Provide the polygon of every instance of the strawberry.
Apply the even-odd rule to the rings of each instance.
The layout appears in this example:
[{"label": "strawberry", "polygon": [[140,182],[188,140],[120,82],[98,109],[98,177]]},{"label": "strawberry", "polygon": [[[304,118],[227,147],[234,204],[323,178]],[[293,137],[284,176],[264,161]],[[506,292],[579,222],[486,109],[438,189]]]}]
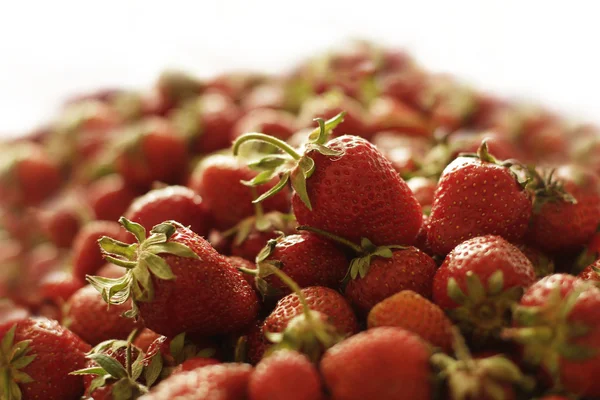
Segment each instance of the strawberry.
[{"label": "strawberry", "polygon": [[83,227],[79,232],[75,238],[72,252],[73,274],[77,279],[85,280],[87,275],[94,275],[105,263],[101,251],[98,246],[97,241],[104,236],[108,236],[116,238],[120,240],[129,242],[132,237],[117,223],[113,221],[92,221]]},{"label": "strawberry", "polygon": [[526,291],[514,313],[514,327],[504,331],[503,336],[522,344],[525,362],[540,366],[545,373],[549,375],[555,387],[561,387],[574,394],[585,397],[600,397],[600,382],[594,378],[600,373],[600,358],[598,354],[600,347],[600,289],[571,275],[563,274],[555,274],[544,278],[534,284]]},{"label": "strawberry", "polygon": [[258,302],[255,293],[238,271],[205,240],[194,232],[174,221],[169,221],[155,226],[147,239],[145,228],[122,217],[120,223],[137,238],[138,243],[129,245],[104,236],[99,242],[108,261],[126,268],[127,272],[123,277],[116,279],[88,277],[89,281],[102,295],[108,304],[123,304],[131,297],[134,307],[128,315],[142,317],[146,327],[158,333],[171,337],[183,332],[211,335],[232,332],[243,328],[255,318],[258,311]]},{"label": "strawberry", "polygon": [[132,319],[123,317],[122,314],[131,308],[131,302],[112,305],[108,309],[101,295],[90,285],[86,285],[74,293],[69,299],[67,303],[66,324],[71,331],[75,333],[88,343],[93,346],[110,339],[125,339],[136,327],[140,327],[141,323],[136,322]]},{"label": "strawberry", "polygon": [[524,289],[528,288],[535,280],[535,272],[531,263],[519,249],[498,236],[489,235],[472,238],[462,243],[449,253],[435,275],[433,285],[433,301],[450,314],[466,332],[472,332],[475,338],[482,340],[496,336],[501,328],[507,324],[510,308],[520,297]]},{"label": "strawberry", "polygon": [[328,132],[342,121],[342,114],[326,122],[319,120],[320,126],[310,134],[311,140],[301,153],[275,138],[260,134],[245,134],[234,143],[233,152],[237,154],[241,145],[249,141],[267,142],[285,151],[286,155],[268,155],[254,165],[264,170],[250,182],[254,185],[259,185],[280,174],[280,183],[254,201],[258,202],[278,192],[290,179],[295,192],[292,198],[293,211],[299,224],[318,228],[353,241],[366,237],[377,245],[398,244],[411,244],[415,240],[421,225],[421,208],[409,188],[393,169],[392,165],[375,147],[365,140],[355,136],[341,136],[326,143]]},{"label": "strawberry", "polygon": [[282,350],[274,353],[260,362],[251,376],[249,383],[249,400],[261,400],[265,399],[276,400],[317,400],[324,399],[319,372],[306,356],[300,353],[293,351]]},{"label": "strawberry", "polygon": [[400,133],[404,135],[431,137],[434,126],[424,113],[417,109],[401,101],[388,96],[383,96],[375,99],[371,102],[369,109],[369,114],[371,118],[371,125],[368,129],[374,132],[381,132],[383,131]]},{"label": "strawberry", "polygon": [[[218,363],[216,352],[217,343],[213,339],[206,337],[196,337],[193,335],[188,335],[181,333],[171,339],[164,336],[157,337],[147,349],[144,360],[145,365],[152,363],[154,357],[159,354],[162,359],[162,364],[166,367],[176,367],[187,361],[192,360],[204,359],[210,363]],[[193,369],[192,366],[201,363],[197,362],[188,364],[185,368]],[[183,367],[178,370],[181,372]]]},{"label": "strawberry", "polygon": [[136,199],[130,206],[124,214],[126,218],[143,226],[146,230],[150,230],[155,226],[166,220],[175,220],[186,226],[199,235],[206,237],[210,229],[210,216],[200,196],[190,189],[182,186],[168,186],[163,188],[149,191],[144,195]]},{"label": "strawberry", "polygon": [[133,201],[139,194],[127,185],[121,176],[117,174],[112,174],[99,179],[90,184],[86,191],[88,202],[97,220],[117,221],[119,217],[123,215]]},{"label": "strawberry", "polygon": [[12,207],[35,206],[47,199],[59,189],[62,183],[62,179],[59,167],[50,157],[41,146],[30,143],[23,143],[11,145],[3,145],[3,161],[0,167],[0,204],[6,207]]},{"label": "strawberry", "polygon": [[162,336],[151,330],[147,328],[144,328],[137,334],[133,342],[135,346],[145,353],[147,352],[151,344],[157,339]]},{"label": "strawberry", "polygon": [[11,300],[7,298],[2,298],[0,301],[0,325],[4,325],[10,322],[14,322],[28,318],[30,314],[29,310],[16,304]]},{"label": "strawberry", "polygon": [[282,140],[287,140],[291,135],[297,131],[296,120],[294,115],[284,111],[268,109],[257,109],[249,112],[239,119],[232,130],[231,141],[235,141],[240,136],[245,133],[252,132],[261,132],[278,138]]},{"label": "strawberry", "polygon": [[540,278],[544,277],[553,273],[555,269],[554,261],[543,252],[537,248],[524,244],[520,244],[522,245],[517,246],[525,256],[529,259],[533,266],[536,274],[536,278]]},{"label": "strawberry", "polygon": [[327,388],[333,399],[344,400],[360,400],[364,399],[393,400],[400,399],[429,400],[432,394],[429,363],[430,351],[426,343],[413,333],[396,327],[378,327],[355,335],[327,350],[320,363],[320,369]]},{"label": "strawberry", "polygon": [[0,326],[1,347],[0,352],[0,374],[3,378],[3,383],[1,387],[2,398],[9,399],[39,399],[58,400],[79,399],[83,392],[83,382],[81,377],[70,376],[69,372],[76,368],[82,368],[85,363],[85,352],[89,350],[89,346],[73,333],[56,322],[43,318],[28,318],[13,322],[7,322]]},{"label": "strawberry", "polygon": [[63,305],[72,295],[86,285],[85,281],[75,277],[69,271],[58,270],[49,273],[40,280],[38,289],[41,296],[44,300],[48,300],[59,306]]},{"label": "strawberry", "polygon": [[296,282],[301,288],[311,286],[324,286],[334,288],[339,287],[349,266],[344,253],[333,243],[310,232],[302,232],[302,233],[269,240],[264,248],[256,258],[257,270],[242,270],[242,272],[256,275],[256,288],[265,296],[281,297],[290,292],[286,284],[272,274],[272,267],[278,268]]},{"label": "strawberry", "polygon": [[485,141],[488,148],[488,152],[495,158],[500,160],[515,159],[525,161],[527,158],[522,151],[508,136],[497,133],[493,131],[489,131],[481,133],[476,133],[469,131],[459,131],[450,135],[447,139],[447,144],[451,153],[451,158],[454,159],[462,153],[476,153],[482,142]]},{"label": "strawberry", "polygon": [[577,277],[583,280],[589,281],[596,282],[600,283],[600,260],[598,260],[593,263],[585,268],[582,272],[577,275]]},{"label": "strawberry", "polygon": [[262,358],[265,353],[271,345],[271,343],[266,337],[263,330],[264,320],[257,320],[251,324],[249,328],[244,332],[246,341],[245,346],[246,360],[253,365],[256,365]]},{"label": "strawberry", "polygon": [[246,364],[228,363],[229,364],[210,365],[187,372],[175,374],[163,381],[147,395],[144,396],[140,399],[147,400],[180,399],[186,398],[195,399],[234,400],[242,400],[247,399],[248,386],[248,382],[253,371],[252,367]]},{"label": "strawberry", "polygon": [[[211,214],[218,229],[225,230],[231,228],[245,218],[254,215],[254,209],[252,203],[255,197],[251,189],[239,181],[250,181],[258,174],[242,164],[231,156],[215,155],[204,159],[194,171],[188,186],[199,193]],[[284,190],[262,203],[265,212],[273,211],[288,212],[290,207],[288,192]],[[258,188],[257,193],[262,194],[275,186],[277,180],[272,180],[263,188]]]},{"label": "strawberry", "polygon": [[82,205],[84,201],[79,191],[75,190],[65,190],[36,210],[36,215],[41,231],[45,237],[58,247],[63,248],[69,248],[82,225],[89,219],[90,215],[89,209]]},{"label": "strawberry", "polygon": [[531,200],[514,173],[503,164],[499,164],[487,151],[487,145],[484,141],[478,150],[477,157],[460,157],[456,159],[444,169],[434,196],[434,202],[431,209],[428,233],[428,241],[435,254],[445,255],[461,242],[470,238],[487,234],[499,235],[510,241],[519,241],[524,237],[532,210]]},{"label": "strawberry", "polygon": [[214,91],[208,91],[186,102],[170,114],[170,118],[176,128],[186,137],[190,139],[195,153],[208,154],[228,147],[231,142],[231,132],[240,115],[240,111],[231,98],[222,92]]},{"label": "strawberry", "polygon": [[566,252],[576,250],[585,245],[592,237],[600,221],[600,178],[590,170],[576,166],[564,165],[547,174],[546,179],[535,173],[534,198],[534,212],[527,236],[528,241],[540,249],[551,253]]},{"label": "strawberry", "polygon": [[[252,270],[256,268],[256,264],[249,260],[241,257],[235,256],[224,256],[230,263],[233,267],[241,271],[248,270]],[[255,288],[255,278],[253,274],[242,273],[242,274],[245,279],[250,285],[251,287]]]},{"label": "strawberry", "polygon": [[600,232],[596,232],[591,238],[584,249],[581,252],[577,258],[572,273],[579,273],[585,268],[599,259],[600,259]]},{"label": "strawberry", "polygon": [[437,187],[437,182],[433,179],[422,177],[417,176],[410,179],[406,182],[409,187],[415,196],[415,197],[425,212],[426,210],[430,210],[432,204],[434,199],[434,194]]},{"label": "strawberry", "polygon": [[222,362],[214,358],[206,357],[195,357],[197,358],[192,358],[185,361],[178,365],[173,369],[172,374],[174,374],[191,371],[200,368],[210,365],[222,364],[220,363]]},{"label": "strawberry", "polygon": [[371,309],[368,316],[368,328],[370,329],[382,326],[394,326],[399,327],[416,334],[433,345],[438,347],[447,353],[451,351],[452,341],[452,324],[441,308],[428,300],[417,293],[410,290],[404,290],[380,302]]},{"label": "strawberry", "polygon": [[109,150],[117,152],[115,163],[115,167],[129,185],[136,188],[148,188],[153,182],[158,181],[173,184],[183,182],[186,178],[188,155],[184,139],[180,137],[175,129],[168,121],[158,118],[151,118],[143,121],[123,133],[123,143],[116,143],[116,150]]}]

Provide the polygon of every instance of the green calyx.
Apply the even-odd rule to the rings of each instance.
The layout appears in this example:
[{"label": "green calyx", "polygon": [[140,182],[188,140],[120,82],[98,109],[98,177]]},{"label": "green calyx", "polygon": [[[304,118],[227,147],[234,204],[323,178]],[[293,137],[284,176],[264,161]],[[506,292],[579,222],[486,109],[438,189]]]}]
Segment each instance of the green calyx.
[{"label": "green calyx", "polygon": [[403,250],[408,248],[406,246],[398,245],[377,246],[371,242],[368,238],[362,238],[360,245],[338,236],[314,227],[306,226],[298,226],[296,230],[311,232],[345,246],[355,252],[356,257],[351,260],[347,274],[343,281],[346,282],[350,279],[364,278],[368,274],[373,257],[392,258],[394,249],[398,249]]},{"label": "green calyx", "polygon": [[22,393],[19,384],[23,385],[34,381],[32,377],[22,370],[34,361],[36,354],[30,354],[31,349],[29,347],[31,340],[26,340],[14,343],[16,328],[16,323],[5,334],[0,343],[0,388],[0,397],[4,400],[18,400],[22,399]]},{"label": "green calyx", "polygon": [[180,243],[169,240],[181,225],[174,221],[167,221],[155,226],[147,238],[145,227],[121,217],[119,221],[125,229],[133,234],[139,242],[132,244],[127,244],[108,237],[102,237],[98,242],[105,259],[114,264],[126,268],[126,272],[122,277],[114,279],[95,276],[87,276],[87,280],[94,288],[100,292],[104,300],[109,304],[122,304],[132,297],[134,308],[125,314],[129,317],[136,317],[138,311],[135,304],[139,301],[148,302],[153,301],[154,291],[153,276],[160,280],[172,280],[176,279],[169,265],[160,255],[173,255],[184,258],[198,259],[198,255],[188,247]]},{"label": "green calyx", "polygon": [[497,337],[501,329],[510,323],[510,311],[513,305],[517,303],[523,292],[522,287],[504,288],[504,273],[500,269],[489,277],[485,287],[479,277],[471,271],[467,272],[465,277],[467,292],[463,292],[455,278],[449,278],[447,285],[447,294],[459,307],[449,310],[449,315],[460,327],[464,332],[473,333],[474,337],[485,340],[490,337]]},{"label": "green calyx", "polygon": [[303,308],[303,313],[291,319],[288,324],[282,332],[265,332],[265,337],[274,344],[268,350],[267,355],[275,351],[284,349],[295,350],[306,354],[313,362],[317,362],[325,350],[329,348],[344,339],[344,335],[340,334],[335,327],[324,314],[311,310],[300,288],[293,280],[277,267],[271,267],[271,273],[275,275],[291,289],[297,296]]},{"label": "green calyx", "polygon": [[430,361],[439,371],[438,377],[446,381],[452,400],[466,400],[478,398],[483,398],[495,400],[506,400],[506,386],[517,385],[526,391],[533,389],[535,381],[521,372],[517,365],[502,355],[498,355],[480,359],[473,358],[463,338],[457,328],[453,328],[454,338],[453,346],[455,351],[456,359],[442,353],[433,354]]},{"label": "green calyx", "polygon": [[[134,361],[134,350],[132,342],[136,332],[135,330],[127,340],[108,340],[97,345],[87,354],[86,358],[94,362],[95,366],[90,367],[71,372],[71,375],[95,375],[86,394],[92,396],[97,389],[111,385],[111,398],[115,400],[134,400],[149,392],[149,387],[155,383],[163,367],[152,363],[148,367],[144,367],[144,353],[137,348],[137,356]],[[125,351],[125,365],[121,364],[113,355]],[[145,385],[138,382],[145,371]],[[156,375],[152,370],[156,368],[160,368]],[[155,374],[157,378],[151,378]]]},{"label": "green calyx", "polygon": [[561,202],[569,204],[577,204],[577,200],[564,188],[564,184],[554,178],[555,169],[552,169],[541,175],[534,167],[530,167],[528,170],[531,177],[531,182],[528,187],[534,197],[533,209],[534,213],[539,213],[544,204]]},{"label": "green calyx", "polygon": [[574,289],[562,298],[561,289],[557,284],[551,291],[544,305],[539,307],[532,307],[518,306],[514,308],[513,319],[520,327],[503,329],[502,338],[513,340],[523,345],[525,361],[532,365],[541,365],[546,369],[553,379],[555,388],[561,388],[560,375],[560,360],[565,359],[573,361],[583,361],[598,356],[599,350],[595,348],[591,348],[576,344],[575,340],[589,333],[590,327],[577,322],[569,321],[569,315],[585,291],[594,286],[590,283]]},{"label": "green calyx", "polygon": [[302,151],[293,148],[283,141],[274,137],[260,133],[247,133],[239,137],[235,142],[232,149],[234,155],[238,155],[241,145],[247,142],[260,142],[269,144],[280,150],[285,154],[268,154],[247,166],[259,172],[255,178],[249,181],[241,181],[248,186],[255,187],[266,183],[279,176],[279,182],[272,188],[254,200],[255,204],[272,196],[284,188],[289,181],[297,194],[308,209],[312,211],[312,206],[307,192],[306,181],[314,172],[315,165],[313,159],[307,155],[313,150],[327,156],[338,157],[342,155],[341,151],[334,150],[325,146],[332,130],[343,121],[344,113],[340,114],[326,121],[322,119],[315,119],[320,126],[309,134],[309,140]]}]

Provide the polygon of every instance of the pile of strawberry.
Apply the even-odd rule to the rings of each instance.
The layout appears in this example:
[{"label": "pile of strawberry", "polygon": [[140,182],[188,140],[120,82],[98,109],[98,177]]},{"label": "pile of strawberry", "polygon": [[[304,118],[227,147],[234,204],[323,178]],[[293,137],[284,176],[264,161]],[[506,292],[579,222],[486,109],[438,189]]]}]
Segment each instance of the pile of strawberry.
[{"label": "pile of strawberry", "polygon": [[448,76],[427,72],[404,53],[358,42],[350,48],[312,59],[285,75],[229,74],[203,81],[181,73],[164,73],[149,93],[110,89],[70,100],[54,122],[24,138],[0,144],[0,400],[39,399],[73,399],[350,400],[427,400],[600,399],[600,298],[600,128],[570,122],[545,109],[507,101],[474,90]]}]

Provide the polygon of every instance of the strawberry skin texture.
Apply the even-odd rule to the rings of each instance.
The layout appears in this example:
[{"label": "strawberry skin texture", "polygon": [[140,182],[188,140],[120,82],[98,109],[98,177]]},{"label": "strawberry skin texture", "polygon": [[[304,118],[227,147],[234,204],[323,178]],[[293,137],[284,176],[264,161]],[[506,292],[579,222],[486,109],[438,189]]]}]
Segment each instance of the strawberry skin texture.
[{"label": "strawberry skin texture", "polygon": [[476,158],[459,157],[447,166],[443,172],[436,190],[429,220],[428,239],[429,245],[436,254],[445,255],[460,243],[470,238],[489,234],[498,235],[512,242],[518,242],[524,238],[532,211],[532,204],[530,198],[507,168],[495,164],[484,162]]},{"label": "strawberry skin texture", "polygon": [[[572,325],[580,325],[585,326],[589,329],[586,334],[571,339],[570,343],[598,352],[600,348],[600,290],[596,287],[589,287],[580,296],[567,317],[567,324]],[[595,397],[600,396],[600,382],[597,378],[600,373],[600,357],[597,353],[592,357],[582,360],[570,360],[559,355],[559,366],[561,383],[569,392],[576,393],[586,397]],[[526,307],[540,307],[546,304],[551,293],[556,286],[560,287],[561,298],[567,296],[571,291],[580,287],[584,282],[573,276],[565,274],[554,274],[542,279],[534,284],[526,291],[521,300],[520,305]]]},{"label": "strawberry skin texture", "polygon": [[[330,321],[338,330],[342,334],[352,335],[358,331],[358,325],[356,317],[348,302],[337,291],[324,287],[314,286],[301,289],[301,291],[306,298],[307,303],[311,310],[321,313],[328,317]],[[263,332],[282,332],[286,327],[290,320],[303,313],[303,308],[297,295],[292,293],[279,300],[275,308],[272,312],[265,320],[263,326]]]},{"label": "strawberry skin texture", "polygon": [[90,345],[94,346],[103,341],[111,339],[126,339],[133,329],[141,327],[141,322],[136,323],[133,319],[123,317],[122,314],[131,308],[131,303],[129,302],[119,305],[112,305],[108,307],[98,292],[91,285],[87,285],[76,292],[71,296],[68,302],[68,307],[67,320],[69,329],[78,335]]},{"label": "strawberry skin texture", "polygon": [[[253,199],[252,190],[239,181],[244,180],[250,180],[256,176],[256,172],[238,162],[234,157],[218,155],[207,158],[202,162],[194,172],[188,186],[201,195],[203,200],[212,216],[217,228],[223,230],[230,228],[245,218],[254,215]],[[290,207],[289,192],[285,189],[261,203],[265,212],[274,211],[289,212]],[[276,179],[271,182],[256,188],[257,194],[261,194],[272,188],[276,184]]]},{"label": "strawberry skin texture", "polygon": [[419,400],[430,400],[432,393],[429,361],[430,353],[427,344],[416,335],[401,328],[393,327],[379,327],[362,332],[342,342],[327,350],[320,363],[320,369],[326,385],[334,400],[360,400],[367,399],[390,400],[404,399]]},{"label": "strawberry skin texture", "polygon": [[196,400],[201,400],[205,399],[216,400],[244,400],[248,399],[248,382],[253,371],[253,368],[247,364],[228,363],[228,364],[209,365],[188,372],[184,372],[172,375],[157,386],[148,394],[139,399],[144,400],[185,399]]},{"label": "strawberry skin texture", "polygon": [[435,261],[429,256],[420,250],[411,246],[404,250],[395,250],[391,258],[376,257],[372,259],[370,269],[364,278],[358,277],[347,284],[344,294],[349,301],[361,314],[365,315],[379,302],[403,290],[412,290],[427,298],[431,298],[433,281],[437,267]]},{"label": "strawberry skin texture", "polygon": [[[277,261],[281,263],[280,269],[296,282],[300,287],[323,286],[334,288],[339,287],[348,269],[348,262],[344,254],[335,244],[309,232],[304,232],[287,236],[276,244],[273,252],[265,261]],[[270,285],[285,294],[290,293],[290,289],[273,274],[264,279]]]},{"label": "strawberry skin texture", "polygon": [[410,290],[404,290],[378,303],[371,311],[368,316],[368,329],[383,326],[394,326],[402,328],[416,334],[433,345],[441,348],[444,352],[448,353],[452,351],[452,324],[441,308],[420,295]]},{"label": "strawberry skin texture", "polygon": [[503,290],[515,287],[528,288],[535,280],[535,272],[531,263],[519,249],[498,236],[488,235],[470,239],[460,244],[449,253],[435,275],[433,285],[433,299],[435,303],[445,310],[452,309],[458,306],[448,295],[448,282],[450,278],[454,278],[463,292],[467,294],[466,276],[469,271],[478,277],[485,287],[491,275],[498,271],[503,271]]},{"label": "strawberry skin texture", "polygon": [[263,330],[264,321],[260,320],[257,320],[252,323],[245,333],[247,340],[247,353],[246,355],[247,361],[254,365],[260,362],[265,352],[271,344],[265,336]]},{"label": "strawberry skin texture", "polygon": [[[80,398],[84,390],[82,377],[69,375],[70,372],[84,367],[86,363],[85,353],[90,350],[89,346],[76,335],[56,322],[45,318],[30,318],[17,321],[14,343],[26,340],[31,340],[29,347],[31,355],[36,354],[36,358],[22,370],[33,378],[34,382],[19,385],[23,395],[22,400],[38,399],[57,400],[75,400]],[[0,338],[4,337],[8,330],[13,326],[14,322],[10,322],[0,326]]]},{"label": "strawberry skin texture", "polygon": [[187,228],[179,227],[169,240],[177,242],[187,246],[199,256],[198,260],[183,258],[174,255],[164,254],[160,256],[167,262],[176,278],[172,280],[161,280],[152,276],[155,291],[153,300],[149,302],[138,302],[138,306],[146,327],[166,336],[171,337],[183,332],[211,335],[233,332],[247,326],[256,316],[259,306],[256,294],[241,274],[221,255],[216,252],[207,241]]},{"label": "strawberry skin texture", "polygon": [[201,197],[189,188],[182,186],[169,186],[164,188],[153,190],[138,198],[133,202],[125,213],[125,217],[129,220],[141,224],[148,232],[156,225],[168,220],[175,220],[185,226],[189,226],[191,230],[202,236],[207,237],[211,227],[210,216],[203,202]]},{"label": "strawberry skin texture", "polygon": [[413,244],[421,226],[422,214],[420,205],[407,185],[397,173],[391,164],[374,145],[359,137],[346,135],[328,141],[326,146],[331,149],[344,152],[340,157],[325,156],[315,150],[308,153],[315,163],[314,173],[306,181],[307,191],[312,207],[311,212],[295,192],[292,198],[293,210],[299,224],[315,227],[356,242],[365,237],[377,245],[403,244],[408,245]]},{"label": "strawberry skin texture", "polygon": [[257,365],[249,383],[249,400],[321,400],[325,398],[321,388],[321,383],[319,372],[307,357],[299,352],[283,350],[276,352],[263,360]]},{"label": "strawberry skin texture", "polygon": [[127,185],[121,176],[117,174],[113,174],[102,178],[92,183],[87,189],[87,199],[90,206],[94,213],[96,219],[100,220],[117,221],[125,212],[133,201],[139,194]]},{"label": "strawberry skin texture", "polygon": [[73,276],[84,281],[87,275],[93,275],[106,263],[97,242],[101,237],[106,236],[114,238],[129,243],[133,241],[133,236],[124,230],[117,222],[109,221],[92,221],[86,225],[80,230],[75,238],[72,251],[73,267]]},{"label": "strawberry skin texture", "polygon": [[600,178],[591,171],[571,166],[564,166],[557,169],[553,175],[555,179],[563,182],[565,190],[577,200],[577,204],[573,204],[562,201],[548,202],[542,205],[538,213],[534,213],[527,237],[529,241],[542,250],[552,253],[575,250],[584,245],[591,239],[600,221]]}]

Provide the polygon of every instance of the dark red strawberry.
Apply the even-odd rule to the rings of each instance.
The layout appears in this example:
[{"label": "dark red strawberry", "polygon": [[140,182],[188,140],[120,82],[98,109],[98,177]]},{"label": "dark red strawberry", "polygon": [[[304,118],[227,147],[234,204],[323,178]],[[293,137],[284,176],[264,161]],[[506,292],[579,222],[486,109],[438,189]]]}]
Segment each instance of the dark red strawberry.
[{"label": "dark red strawberry", "polygon": [[275,193],[290,180],[295,191],[292,199],[293,211],[299,224],[318,228],[356,242],[365,236],[377,245],[413,243],[421,226],[421,208],[407,185],[397,174],[390,163],[372,144],[356,136],[343,136],[333,139],[326,144],[328,132],[341,122],[343,114],[325,123],[320,119],[320,126],[311,133],[311,141],[301,153],[275,138],[260,134],[247,134],[239,138],[234,145],[234,155],[238,152],[241,144],[250,141],[262,141],[277,145],[286,155],[269,155],[255,164],[264,170],[251,183],[259,185],[280,174],[280,182],[275,188],[259,197],[256,201],[260,201]]},{"label": "dark red strawberry", "polygon": [[265,399],[276,400],[320,400],[325,399],[321,386],[320,374],[316,368],[305,355],[294,351],[281,350],[276,352],[264,359],[257,365],[249,383],[249,400],[261,400]]},{"label": "dark red strawberry", "polygon": [[462,243],[450,252],[436,273],[433,284],[433,301],[453,317],[466,332],[473,333],[474,337],[481,341],[498,334],[500,329],[508,324],[511,306],[518,301],[523,291],[535,281],[535,272],[531,263],[519,249],[498,236],[487,235],[470,239]]},{"label": "dark red strawberry", "polygon": [[261,132],[278,138],[282,140],[286,140],[294,133],[298,130],[296,123],[296,119],[293,114],[278,110],[266,109],[257,109],[249,112],[239,119],[233,128],[230,140],[233,141],[243,134],[250,132]]},{"label": "dark red strawberry", "polygon": [[67,303],[67,312],[65,318],[65,325],[89,344],[93,346],[110,339],[126,339],[131,332],[136,328],[141,327],[141,322],[136,322],[132,319],[121,316],[131,308],[131,301],[121,304],[115,304],[108,307],[100,294],[91,285],[87,285],[73,294],[69,299]]},{"label": "dark red strawberry", "polygon": [[115,164],[117,170],[128,184],[136,188],[148,188],[153,182],[158,181],[170,184],[174,184],[186,181],[188,154],[185,141],[168,121],[158,118],[144,120],[123,133],[123,143],[114,144],[118,148],[109,150],[117,152]]},{"label": "dark red strawberry", "polygon": [[258,311],[258,302],[255,293],[239,272],[204,239],[189,229],[172,220],[154,227],[147,239],[145,228],[122,217],[121,224],[136,236],[138,243],[129,245],[104,236],[99,242],[107,260],[129,269],[123,277],[116,279],[89,277],[89,281],[103,296],[104,300],[110,304],[123,304],[131,297],[134,307],[128,315],[142,317],[146,327],[158,333],[171,337],[183,332],[211,335],[233,332],[246,326],[255,318]]},{"label": "dark red strawberry", "polygon": [[206,237],[210,230],[210,216],[200,196],[190,189],[182,186],[169,186],[162,188],[149,191],[144,195],[136,199],[130,206],[124,214],[126,218],[141,225],[148,231],[162,222],[168,220],[174,220],[186,226],[199,235]]},{"label": "dark red strawberry", "polygon": [[121,176],[115,174],[111,174],[92,183],[87,189],[87,194],[88,202],[95,215],[96,219],[101,220],[117,221],[119,217],[123,215],[133,201],[139,194],[127,185]]},{"label": "dark red strawberry", "polygon": [[600,358],[598,354],[600,350],[600,289],[589,283],[567,274],[555,274],[544,278],[534,284],[526,291],[514,313],[513,319],[515,327],[504,331],[502,336],[515,340],[523,346],[523,356],[526,362],[541,366],[542,370],[550,377],[555,387],[561,387],[579,396],[592,398],[600,396],[600,382],[595,378],[600,372]]},{"label": "dark red strawberry", "polygon": [[358,334],[336,345],[327,351],[321,360],[320,369],[327,388],[332,397],[336,399],[353,400],[373,399],[384,400],[410,399],[415,400],[429,400],[433,394],[430,379],[431,369],[429,364],[430,350],[427,344],[416,335],[401,328],[393,327],[379,327]]},{"label": "dark red strawberry", "polygon": [[253,365],[256,365],[262,358],[264,354],[272,344],[266,337],[263,331],[264,320],[257,320],[249,326],[246,332],[244,332],[246,340],[245,345],[246,360]]},{"label": "dark red strawberry", "polygon": [[516,176],[507,166],[498,163],[487,151],[487,146],[484,141],[479,148],[477,157],[459,157],[446,167],[439,181],[429,219],[428,240],[431,247],[437,254],[445,255],[461,242],[470,238],[487,234],[498,235],[510,241],[519,241],[524,237],[532,211],[531,199]]},{"label": "dark red strawberry", "polygon": [[58,190],[62,183],[62,179],[58,165],[45,151],[41,146],[30,143],[7,145],[3,150],[3,161],[0,167],[0,204],[6,207],[16,208],[26,206],[35,206],[47,199]]},{"label": "dark red strawberry", "polygon": [[73,274],[77,279],[85,280],[87,275],[93,275],[106,263],[97,242],[101,237],[106,236],[112,237],[122,241],[131,242],[134,238],[117,223],[113,221],[92,221],[83,227],[79,232],[75,239],[72,252]]},{"label": "dark red strawberry", "polygon": [[452,346],[452,324],[441,308],[420,295],[410,290],[404,290],[380,302],[371,309],[368,316],[368,328],[370,329],[382,326],[394,326],[402,328],[418,335],[423,339],[447,353],[451,352]]},{"label": "dark red strawberry", "polygon": [[[348,262],[344,253],[334,243],[309,232],[302,233],[269,240],[266,246],[256,258],[257,266],[256,273],[256,288],[265,296],[280,297],[291,292],[287,284],[272,274],[271,266],[277,268],[284,272],[302,288],[310,286],[324,286],[334,288],[339,287],[348,269]],[[254,271],[242,271],[250,274]]]},{"label": "dark red strawberry", "polygon": [[2,345],[0,351],[1,366],[0,371],[3,377],[2,392],[2,398],[27,400],[34,399],[63,400],[78,400],[83,393],[83,381],[81,377],[68,375],[72,370],[82,368],[85,364],[85,352],[91,348],[77,336],[54,321],[43,318],[28,318],[13,322],[7,322],[0,326],[0,335]]},{"label": "dark red strawberry", "polygon": [[[216,227],[221,230],[229,229],[247,217],[253,216],[255,212],[252,202],[255,198],[252,189],[241,183],[241,181],[249,181],[258,176],[256,172],[245,166],[233,157],[224,155],[216,155],[205,158],[194,171],[188,186],[201,195],[204,203],[213,217]],[[274,211],[289,212],[290,207],[289,194],[288,190],[283,190],[276,195],[262,203],[265,212]],[[261,195],[275,186],[277,180],[273,179],[262,188],[257,188],[257,194]]]},{"label": "dark red strawberry", "polygon": [[253,370],[251,366],[247,364],[231,363],[226,364],[210,365],[186,372],[175,374],[163,381],[147,395],[142,398],[145,400],[156,400],[185,398],[196,399],[235,400],[242,400],[247,399],[248,387],[248,383]]},{"label": "dark red strawberry", "polygon": [[232,130],[240,115],[240,111],[232,99],[224,93],[216,91],[207,91],[201,95],[188,101],[170,115],[172,122],[183,135],[192,141],[194,153],[208,154],[229,147],[231,143]]},{"label": "dark red strawberry", "polygon": [[568,166],[562,166],[547,174],[545,178],[537,174],[534,184],[534,212],[527,235],[528,241],[542,250],[552,253],[564,252],[576,250],[585,245],[592,237],[600,222],[600,178],[593,172],[583,167]]}]

